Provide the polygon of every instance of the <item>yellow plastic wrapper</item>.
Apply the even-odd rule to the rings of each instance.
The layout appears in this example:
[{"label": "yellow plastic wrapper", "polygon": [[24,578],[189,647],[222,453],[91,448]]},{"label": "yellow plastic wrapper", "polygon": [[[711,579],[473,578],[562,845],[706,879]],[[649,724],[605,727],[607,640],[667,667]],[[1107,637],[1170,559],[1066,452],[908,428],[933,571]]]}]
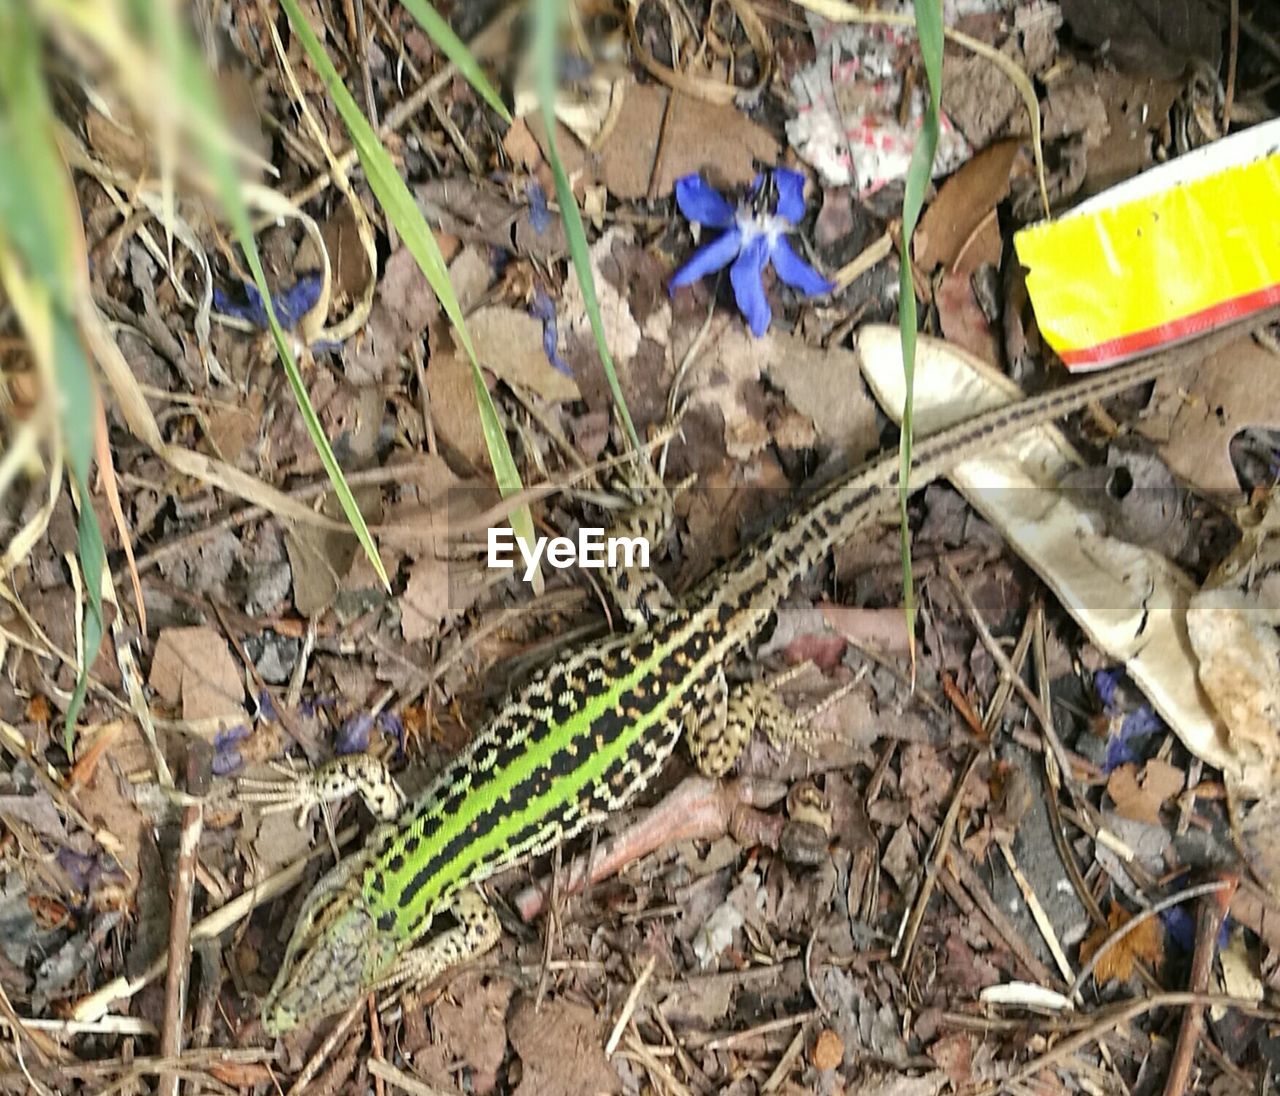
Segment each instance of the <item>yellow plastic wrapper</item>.
[{"label": "yellow plastic wrapper", "polygon": [[1028,269],[1028,290],[1042,335],[1072,371],[1084,371],[1118,363],[1194,336],[1280,302],[1280,121],[1272,121],[1233,135],[1146,172],[1100,194],[1061,217],[1021,230],[1014,236],[1018,258]]}]

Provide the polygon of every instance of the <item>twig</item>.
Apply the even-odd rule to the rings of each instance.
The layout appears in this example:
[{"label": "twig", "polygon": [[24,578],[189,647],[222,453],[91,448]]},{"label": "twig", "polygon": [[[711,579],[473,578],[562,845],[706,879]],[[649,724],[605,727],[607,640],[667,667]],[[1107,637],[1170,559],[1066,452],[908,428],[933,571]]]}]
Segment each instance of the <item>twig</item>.
[{"label": "twig", "polygon": [[[171,918],[168,948],[168,966],[165,989],[164,1016],[159,1049],[162,1056],[174,1058],[181,1053],[186,1005],[186,991],[191,953],[190,938],[192,907],[194,898],[196,853],[203,828],[203,807],[199,800],[188,804],[184,809],[171,905]],[[178,1096],[180,1079],[177,1071],[161,1074],[157,1091],[164,1096]]]},{"label": "twig", "polygon": [[[262,904],[289,890],[300,881],[310,861],[326,854],[328,850],[322,847],[313,850],[203,918],[191,929],[190,938],[192,942],[214,938]],[[131,997],[167,971],[168,955],[162,955],[140,975],[131,980],[123,977],[116,978],[76,1003],[70,1018],[75,1021],[95,1021],[103,1017],[112,1003]],[[355,825],[340,831],[337,838],[339,845],[345,844],[355,837],[358,831]]]},{"label": "twig", "polygon": [[804,1047],[806,1031],[803,1025],[784,1052],[774,1070],[761,1088],[761,1093],[769,1093],[777,1091],[783,1084]]},{"label": "twig", "polygon": [[[381,140],[392,134],[417,113],[456,76],[456,68],[450,61],[417,89],[390,109],[376,133]],[[523,5],[511,2],[468,44],[472,55],[480,57],[496,44],[512,23]],[[327,171],[318,175],[303,187],[288,197],[296,205],[304,205],[330,185],[333,179]],[[358,153],[354,146],[338,157],[344,170],[350,170],[357,161]]]},{"label": "twig", "polygon": [[997,1093],[1012,1090],[1020,1082],[1055,1065],[1114,1029],[1155,1008],[1193,1006],[1234,1008],[1248,1015],[1280,1020],[1277,1010],[1260,1007],[1253,1001],[1227,995],[1179,991],[1155,994],[1108,1009],[1095,1021],[1025,1065],[1010,1076],[976,1091],[974,1096],[993,1096]]},{"label": "twig", "polygon": [[331,1056],[335,1048],[346,1035],[367,1004],[363,997],[349,1007],[329,1034],[311,1056],[302,1070],[296,1077],[288,1092],[288,1096],[300,1096],[305,1093],[312,1080],[320,1069]]},{"label": "twig", "polygon": [[1074,996],[1082,987],[1103,957],[1129,934],[1147,920],[1172,907],[1188,900],[1228,889],[1235,891],[1236,881],[1221,880],[1190,887],[1166,898],[1141,911],[1113,932],[1105,941],[1076,976],[1070,987],[1069,995]]},{"label": "twig", "polygon": [[1226,75],[1221,127],[1222,135],[1226,136],[1229,132],[1237,78],[1240,21],[1239,0],[1230,0],[1229,39],[1229,47],[1227,71]]},{"label": "twig", "polygon": [[1009,842],[1005,840],[998,840],[997,844],[1018,887],[1029,911],[1065,981],[1071,982],[1073,975],[1071,965],[1062,948],[1052,923],[1039,900],[1037,894],[1017,864]]},{"label": "twig", "polygon": [[904,933],[895,944],[892,953],[901,970],[906,970],[910,961],[917,934],[937,880],[937,873],[946,855],[958,819],[966,785],[981,754],[976,750],[971,752],[965,768],[957,783],[946,814],[934,837],[934,842],[924,878],[903,926]]},{"label": "twig", "polygon": [[368,1072],[375,1078],[388,1082],[413,1096],[456,1096],[456,1090],[449,1092],[428,1084],[407,1074],[385,1061],[374,1059],[367,1063]]},{"label": "twig", "polygon": [[1061,985],[1052,973],[1038,960],[1018,934],[1004,913],[991,897],[976,874],[965,860],[959,848],[953,842],[946,863],[948,870],[974,901],[999,934],[1008,948],[1021,962],[1035,980],[1046,986]]},{"label": "twig", "polygon": [[653,973],[656,963],[656,955],[651,955],[629,992],[617,1021],[605,1046],[605,1055],[607,1059],[612,1057],[632,1016],[641,993]]},{"label": "twig", "polygon": [[[1216,953],[1218,933],[1239,883],[1238,875],[1223,873],[1214,888],[1214,894],[1202,896],[1197,915],[1195,945],[1189,979],[1189,989],[1194,993],[1204,993],[1208,986]],[[1184,1013],[1178,1039],[1166,1079],[1165,1096],[1179,1096],[1186,1091],[1196,1051],[1203,1029],[1203,1005],[1189,1005]]]}]

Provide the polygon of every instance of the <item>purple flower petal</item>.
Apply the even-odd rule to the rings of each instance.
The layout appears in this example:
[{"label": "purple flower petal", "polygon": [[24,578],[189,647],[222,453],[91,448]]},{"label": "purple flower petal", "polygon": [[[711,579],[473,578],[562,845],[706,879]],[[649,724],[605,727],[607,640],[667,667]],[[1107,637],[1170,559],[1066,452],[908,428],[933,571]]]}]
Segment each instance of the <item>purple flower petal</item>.
[{"label": "purple flower petal", "polygon": [[529,202],[529,219],[536,235],[542,236],[550,226],[552,219],[547,206],[546,196],[540,184],[535,181],[530,181],[526,187],[526,196]]},{"label": "purple flower petal", "polygon": [[1096,671],[1094,677],[1095,688],[1105,708],[1110,710],[1115,702],[1116,692],[1122,676],[1122,671],[1117,669],[1106,669]]},{"label": "purple flower petal", "polygon": [[797,255],[786,238],[781,236],[776,239],[772,254],[772,262],[779,277],[788,285],[808,296],[812,296],[829,293],[835,288],[835,283],[827,280]]},{"label": "purple flower petal", "polygon": [[540,287],[536,287],[533,300],[529,309],[531,315],[542,322],[542,343],[545,355],[552,366],[565,375],[572,376],[571,366],[558,354],[558,330],[555,306],[548,294]]},{"label": "purple flower petal", "polygon": [[[310,312],[318,303],[323,283],[323,277],[320,272],[303,274],[293,285],[273,297],[273,301],[279,322],[284,330],[292,330],[302,318]],[[267,326],[264,308],[263,326]]]},{"label": "purple flower petal", "polygon": [[336,754],[344,755],[368,751],[374,719],[370,713],[360,712],[346,719],[341,726],[336,737],[334,748]]},{"label": "purple flower petal", "polygon": [[798,172],[787,169],[780,168],[773,171],[773,178],[778,194],[776,214],[792,224],[797,224],[804,217],[804,196],[805,176]]},{"label": "purple flower petal", "polygon": [[712,242],[698,249],[672,277],[669,284],[669,290],[673,292],[676,288],[693,283],[706,275],[720,270],[738,255],[741,248],[741,232],[735,227],[725,232]]},{"label": "purple flower petal", "polygon": [[675,184],[675,194],[678,206],[682,213],[689,221],[711,227],[726,228],[733,223],[735,212],[731,204],[699,175],[691,174],[678,179]]},{"label": "purple flower petal", "polygon": [[769,258],[770,249],[767,237],[761,235],[751,240],[741,251],[730,270],[730,277],[738,307],[748,322],[752,335],[758,338],[766,332],[771,322],[771,309],[763,288],[762,275]]}]

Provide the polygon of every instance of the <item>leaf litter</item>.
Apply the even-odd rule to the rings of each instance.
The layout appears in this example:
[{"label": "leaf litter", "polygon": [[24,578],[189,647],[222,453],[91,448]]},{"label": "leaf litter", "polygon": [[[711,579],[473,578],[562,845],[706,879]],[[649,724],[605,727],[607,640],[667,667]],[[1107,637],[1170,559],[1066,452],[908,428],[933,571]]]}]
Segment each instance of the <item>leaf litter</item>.
[{"label": "leaf litter", "polygon": [[[593,590],[576,575],[540,597],[483,569],[475,531],[497,504],[469,366],[408,249],[385,230],[357,170],[353,190],[376,226],[372,274],[350,203],[315,181],[326,165],[275,66],[260,10],[226,11],[217,32],[238,133],[273,166],[259,181],[304,198],[334,273],[324,324],[371,309],[344,343],[314,345],[304,380],[394,579],[383,591],[330,499],[321,467],[274,361],[240,262],[199,207],[182,202],[183,246],[170,252],[155,213],[89,171],[77,178],[95,287],[165,443],[218,460],[295,499],[299,509],[253,506],[132,442],[135,420],[103,401],[148,621],[121,603],[123,629],[104,645],[73,758],[54,742],[74,677],[76,604],[64,560],[76,550],[74,514],[62,499],[43,536],[4,579],[0,729],[12,760],[0,786],[2,985],[17,1014],[56,1023],[123,972],[138,977],[167,948],[183,805],[202,797],[195,922],[307,856],[298,882],[197,945],[190,1016],[170,1012],[151,988],[114,1004],[116,1018],[181,1027],[183,1070],[255,1092],[320,1055],[315,1091],[371,1088],[384,1065],[446,1092],[933,1092],[1001,1084],[1050,1053],[1052,1027],[1033,1015],[984,1012],[981,990],[1034,977],[1058,992],[1077,970],[1153,903],[1242,850],[1247,865],[1221,946],[1156,915],[1105,949],[1068,1022],[1082,1031],[1102,1003],[1185,987],[1185,965],[1220,958],[1227,992],[1267,1006],[1275,958],[1275,797],[1234,805],[1224,774],[1190,754],[1153,714],[1122,728],[1139,701],[1096,687],[1100,656],[947,485],[912,498],[926,642],[913,680],[903,651],[896,529],[868,528],[790,596],[744,673],[816,664],[781,691],[808,731],[805,747],[753,744],[738,779],[775,789],[739,806],[728,833],[668,844],[579,896],[551,888],[550,910],[472,968],[355,1025],[326,1050],[326,1024],[271,1048],[254,1023],[305,888],[327,867],[325,846],[368,818],[349,805],[306,819],[242,809],[224,795],[228,771],[262,773],[287,754],[317,760],[354,745],[389,759],[411,789],[459,750],[503,693],[568,640],[606,628]],[[657,569],[685,590],[762,530],[804,484],[884,449],[894,436],[859,380],[858,324],[895,315],[890,258],[827,296],[806,298],[764,271],[771,323],[758,339],[738,314],[728,275],[668,294],[669,279],[700,245],[672,199],[678,180],[698,173],[735,202],[772,168],[803,171],[808,191],[791,246],[825,278],[894,228],[923,85],[912,35],[831,25],[797,7],[764,18],[769,50],[739,4],[637,5],[635,45],[598,42],[597,102],[557,136],[585,214],[607,339],[637,427],[661,451],[669,482],[697,472]],[[589,466],[623,451],[553,194],[537,112],[504,127],[400,8],[363,7],[364,38],[337,11],[303,5],[360,102],[386,123],[385,140],[446,256],[488,386],[527,482],[558,489],[532,505],[546,532],[572,533],[612,480]],[[1274,768],[1274,626],[1257,608],[1275,582],[1267,510],[1274,478],[1273,345],[1244,340],[1112,412],[1147,437],[1204,514],[1175,510],[1153,541],[1164,555],[1192,544],[1197,583],[1234,551],[1230,592],[1206,590],[1192,639],[1227,742]],[[1038,81],[1056,202],[1093,192],[1213,135],[1226,90],[1225,6],[1107,5],[1008,1],[947,6],[958,28],[1003,51]],[[915,245],[916,288],[945,339],[1033,379],[1047,362],[1008,243],[1035,196],[1020,100],[985,58],[948,49],[944,74],[946,138]],[[88,1035],[55,1028],[70,1068],[23,1057],[46,1091],[99,1091],[159,1048],[151,1032]],[[62,106],[98,162],[136,177],[155,161],[138,117],[72,96]],[[318,242],[292,222],[260,235],[277,305],[311,308]],[[1238,119],[1274,102],[1273,17],[1260,10],[1233,32]],[[1229,1029],[1230,1009],[1211,1019],[1197,1066],[1210,1092],[1265,1064],[1263,1028]],[[1051,652],[1029,683],[1049,695],[1068,773],[979,637]],[[1109,1066],[1130,1085],[1151,1065],[1151,1041],[1178,1013],[1147,1011],[1105,1039]],[[768,833],[803,823],[780,806],[801,785],[832,808],[804,862]],[[1064,1091],[1092,1091],[1102,1052],[1092,1039],[1038,1075]],[[335,149],[346,147],[339,118],[294,42],[290,63]],[[19,480],[0,510],[5,543],[41,502],[39,486]],[[439,5],[466,38],[503,29],[493,5]],[[691,767],[679,753],[659,789],[596,837],[624,836]],[[18,341],[0,347],[16,407],[33,376]],[[966,576],[981,620],[973,620],[942,577],[944,561]],[[516,87],[510,51],[488,49],[486,65]],[[413,88],[436,79],[424,110],[399,110]],[[159,787],[152,733],[180,787]],[[1106,489],[1140,466],[1108,456]],[[108,541],[118,589],[128,573],[118,540]],[[520,872],[493,882],[499,900],[525,883]],[[672,386],[682,418],[664,442]],[[609,25],[589,4],[588,36]]]}]

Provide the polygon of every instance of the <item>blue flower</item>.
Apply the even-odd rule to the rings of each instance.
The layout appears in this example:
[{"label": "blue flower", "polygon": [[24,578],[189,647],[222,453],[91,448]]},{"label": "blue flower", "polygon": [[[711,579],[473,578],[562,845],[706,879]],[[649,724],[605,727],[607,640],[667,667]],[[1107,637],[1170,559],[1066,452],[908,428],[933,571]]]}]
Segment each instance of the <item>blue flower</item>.
[{"label": "blue flower", "polygon": [[765,267],[771,263],[782,281],[807,296],[829,293],[835,284],[825,279],[795,253],[784,233],[800,221],[804,213],[804,175],[788,169],[773,169],[766,184],[765,176],[757,176],[745,200],[735,208],[700,176],[693,173],[675,182],[676,203],[686,218],[695,223],[727,231],[697,250],[668,283],[672,292],[730,264],[730,278],[736,301],[755,338],[763,335],[771,324],[772,312],[764,291],[762,277]]},{"label": "blue flower", "polygon": [[[285,331],[291,330],[318,303],[323,283],[322,273],[317,272],[303,274],[293,285],[273,295],[272,301],[279,323]],[[219,288],[214,289],[213,306],[217,311],[242,319],[263,330],[269,327],[268,315],[261,296],[253,282],[244,282],[243,287],[244,302],[239,301]]]}]

